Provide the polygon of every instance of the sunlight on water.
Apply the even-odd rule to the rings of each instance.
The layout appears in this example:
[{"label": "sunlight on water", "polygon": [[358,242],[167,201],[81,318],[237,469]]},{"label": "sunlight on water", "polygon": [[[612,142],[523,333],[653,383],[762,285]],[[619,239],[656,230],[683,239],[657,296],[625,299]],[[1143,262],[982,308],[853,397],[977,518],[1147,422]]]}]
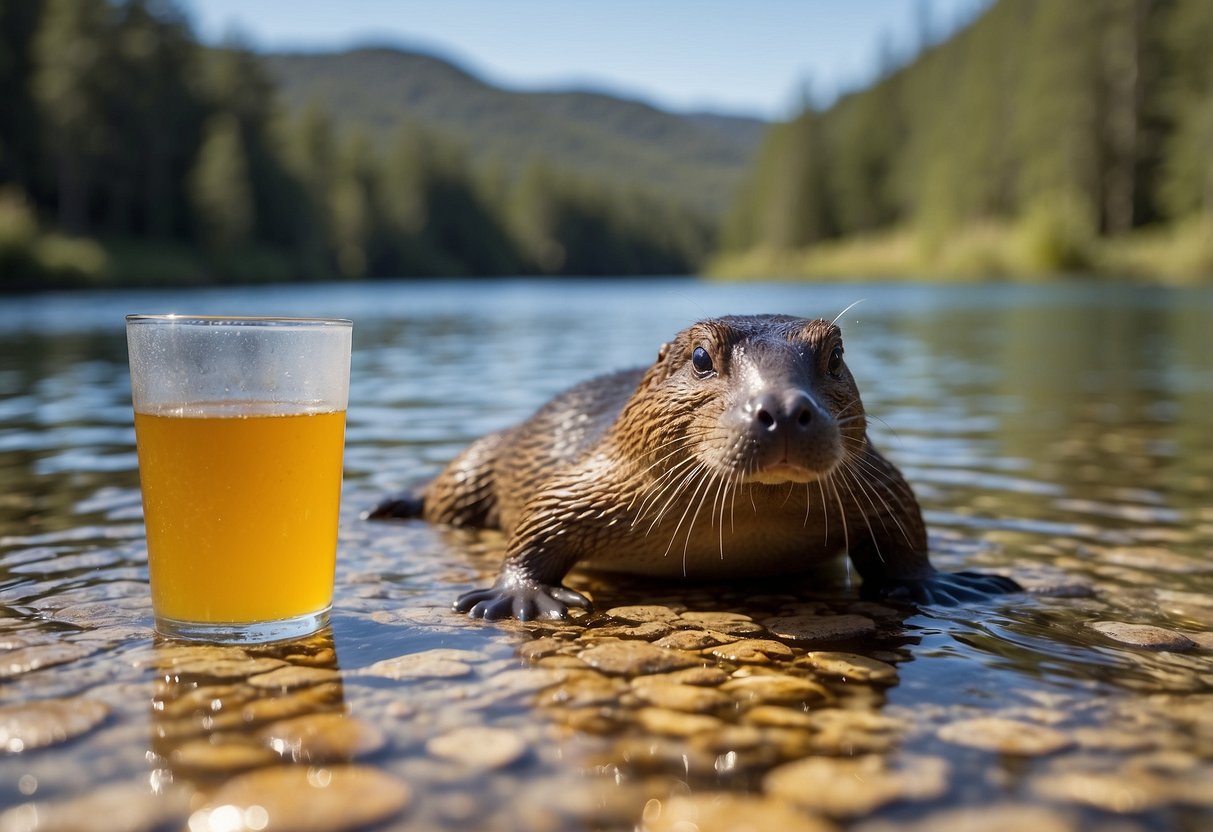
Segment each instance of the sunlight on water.
[{"label": "sunlight on water", "polygon": [[[643,282],[386,284],[7,298],[0,307],[0,741],[0,829],[37,817],[60,828],[98,829],[98,806],[120,805],[125,829],[222,828],[252,793],[269,817],[286,817],[300,788],[322,794],[311,819],[322,828],[632,829],[723,828],[742,815],[762,829],[816,821],[865,830],[1015,827],[1201,830],[1213,822],[1213,357],[1208,343],[1213,294],[1086,284],[1044,287],[725,285],[676,280]],[[571,584],[593,595],[599,613],[569,623],[485,625],[448,612],[453,596],[497,571],[503,539],[405,522],[371,524],[360,517],[384,495],[433,474],[471,439],[525,417],[555,391],[600,372],[652,361],[660,344],[693,319],[724,313],[782,312],[829,318],[863,297],[840,321],[877,445],[903,469],[922,501],[937,566],[1012,573],[1034,592],[946,610],[861,602],[846,568],[778,584],[708,586],[574,575]],[[172,644],[153,638],[122,319],[129,312],[171,312],[349,316],[356,324],[333,627],[305,641],[246,650]]]}]

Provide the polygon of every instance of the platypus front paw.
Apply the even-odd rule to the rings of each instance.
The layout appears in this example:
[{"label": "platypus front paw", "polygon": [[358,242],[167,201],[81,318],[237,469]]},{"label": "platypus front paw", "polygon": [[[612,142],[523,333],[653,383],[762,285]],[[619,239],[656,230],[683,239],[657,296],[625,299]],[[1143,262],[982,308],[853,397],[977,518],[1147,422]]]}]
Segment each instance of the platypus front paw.
[{"label": "platypus front paw", "polygon": [[922,604],[949,606],[984,600],[989,596],[1024,591],[1020,584],[1008,577],[974,572],[934,572],[930,577],[920,581],[889,582],[878,585],[877,594],[882,597]]},{"label": "platypus front paw", "polygon": [[584,595],[559,585],[553,586],[531,581],[512,578],[498,581],[492,588],[470,591],[460,596],[452,606],[456,612],[466,612],[470,617],[494,620],[511,617],[524,621],[538,618],[565,619],[570,605],[592,611],[592,603]]}]

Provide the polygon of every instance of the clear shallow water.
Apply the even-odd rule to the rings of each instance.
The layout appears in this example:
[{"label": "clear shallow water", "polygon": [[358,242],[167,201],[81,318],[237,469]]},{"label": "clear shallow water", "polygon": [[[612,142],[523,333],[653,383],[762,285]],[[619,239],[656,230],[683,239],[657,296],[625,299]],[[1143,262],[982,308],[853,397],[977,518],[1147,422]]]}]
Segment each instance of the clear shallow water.
[{"label": "clear shallow water", "polygon": [[[923,787],[888,775],[890,799],[839,807],[792,799],[796,811],[858,829],[890,822],[941,828],[961,822],[957,810],[1036,811],[1069,828],[1200,829],[1213,822],[1213,321],[1213,293],[1080,284],[1040,287],[725,285],[673,280],[644,282],[383,284],[4,298],[0,309],[0,706],[29,724],[29,704],[55,698],[101,703],[106,713],[71,739],[0,756],[0,806],[13,808],[5,824],[114,794],[147,811],[141,828],[176,828],[234,781],[293,760],[381,773],[412,789],[405,809],[379,827],[609,829],[674,823],[691,800],[753,795],[752,813],[790,805],[781,777],[801,776],[799,791],[837,793],[852,761],[945,774]],[[569,626],[480,625],[446,612],[453,595],[496,569],[501,540],[358,518],[383,494],[434,472],[472,438],[526,416],[556,390],[600,372],[650,361],[675,330],[704,315],[772,311],[829,317],[864,297],[840,322],[878,445],[904,470],[924,505],[938,567],[994,569],[1067,596],[1026,595],[955,610],[865,609],[844,569],[797,586],[713,587],[582,581],[601,609],[658,602],[674,613],[731,613],[761,624],[773,617],[825,613],[869,616],[875,631],[819,644],[772,637],[770,629],[732,635],[785,642],[791,653],[758,658],[693,653],[728,678],[691,685],[727,698],[699,704],[654,699],[632,673],[601,673],[585,650],[613,642],[625,620],[600,616]],[[122,317],[131,312],[340,315],[356,321],[336,608],[332,630],[305,644],[235,656],[185,651],[152,638]],[[756,702],[728,686],[753,675],[792,676],[821,684],[826,694]],[[1099,621],[1149,625],[1188,637],[1191,647],[1164,652],[1128,645],[1090,627]],[[826,673],[808,655],[821,650],[858,654],[895,667],[892,682]],[[495,730],[516,738],[523,750],[494,766],[444,756],[440,738],[472,729],[490,733],[454,736],[490,756]],[[957,739],[991,730],[989,718],[1042,730],[1044,747],[990,750]],[[322,671],[307,681],[264,681],[270,661]],[[430,664],[384,676],[374,663],[419,654]],[[314,739],[288,743],[293,720],[303,720]]]}]

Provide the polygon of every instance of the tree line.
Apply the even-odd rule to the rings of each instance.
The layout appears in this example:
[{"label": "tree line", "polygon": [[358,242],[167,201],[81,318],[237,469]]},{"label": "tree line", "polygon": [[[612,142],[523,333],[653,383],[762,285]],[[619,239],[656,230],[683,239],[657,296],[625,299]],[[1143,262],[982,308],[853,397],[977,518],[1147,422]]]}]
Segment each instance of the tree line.
[{"label": "tree line", "polygon": [[435,275],[563,274],[598,275],[690,272],[712,243],[712,224],[696,212],[652,193],[617,188],[534,160],[521,176],[471,165],[456,143],[416,127],[405,128],[384,145],[338,126],[317,106],[289,118],[276,106],[274,86],[254,53],[238,47],[208,48],[198,44],[181,12],[167,0],[27,0],[0,5],[0,243],[0,289],[94,282],[159,282]]},{"label": "tree line", "polygon": [[797,116],[770,131],[724,229],[721,247],[728,252],[794,252],[896,229],[910,229],[917,246],[930,252],[951,244],[967,229],[1012,227],[1033,250],[1032,267],[1047,270],[1090,268],[1092,246],[1146,227],[1193,227],[1204,248],[1205,264],[1213,269],[1213,4],[1204,0],[1102,0],[1098,2],[1055,2],[1051,0],[999,0],[968,27],[870,86],[825,108],[806,105]]}]

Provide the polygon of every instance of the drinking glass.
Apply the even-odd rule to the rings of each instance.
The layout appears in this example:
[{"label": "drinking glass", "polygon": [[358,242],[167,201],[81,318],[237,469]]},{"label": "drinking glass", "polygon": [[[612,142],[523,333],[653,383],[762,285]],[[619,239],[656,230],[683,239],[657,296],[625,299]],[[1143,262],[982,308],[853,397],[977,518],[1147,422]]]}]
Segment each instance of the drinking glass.
[{"label": "drinking glass", "polygon": [[166,636],[229,643],[254,643],[301,636],[327,625],[333,590],[353,323],[342,319],[145,315],[130,315],[126,320],[139,469],[147,539],[151,593],[157,630]]}]

